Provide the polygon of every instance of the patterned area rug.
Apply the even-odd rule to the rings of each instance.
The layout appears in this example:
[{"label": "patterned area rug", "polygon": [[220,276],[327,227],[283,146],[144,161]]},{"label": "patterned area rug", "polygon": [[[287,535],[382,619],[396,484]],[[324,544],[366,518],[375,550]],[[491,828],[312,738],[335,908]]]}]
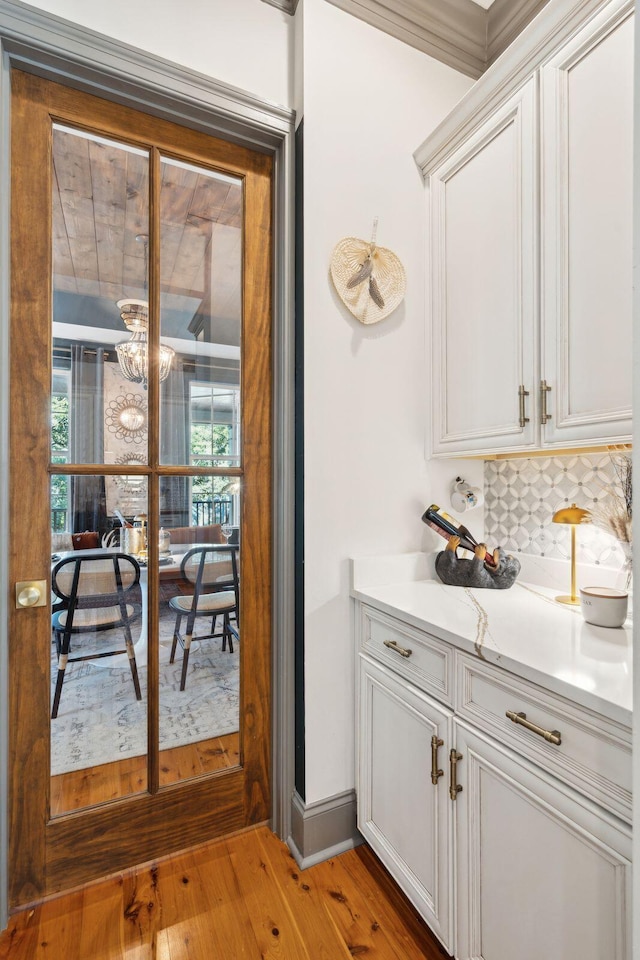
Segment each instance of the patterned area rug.
[{"label": "patterned area rug", "polygon": [[[138,663],[142,700],[137,702],[129,666],[120,656],[121,665],[113,669],[109,659],[68,664],[57,718],[51,721],[51,771],[53,775],[146,754],[147,671],[143,664]],[[221,639],[208,640],[192,647],[185,691],[179,690],[183,651],[178,647],[175,664],[169,664],[173,618],[161,617],[160,628],[160,748],[167,749],[227,734],[239,729],[239,643],[234,642],[234,653],[221,652]],[[57,672],[56,647],[52,644],[52,690]],[[105,631],[98,637],[102,648],[109,637],[114,631]],[[93,639],[83,638],[83,652]],[[118,646],[122,645],[122,633],[116,636]]]}]

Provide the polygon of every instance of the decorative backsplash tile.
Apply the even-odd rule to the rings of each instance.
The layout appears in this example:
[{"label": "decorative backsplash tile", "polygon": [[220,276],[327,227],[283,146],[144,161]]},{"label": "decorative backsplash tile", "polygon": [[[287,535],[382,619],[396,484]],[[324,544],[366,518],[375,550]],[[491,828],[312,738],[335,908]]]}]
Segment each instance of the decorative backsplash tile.
[{"label": "decorative backsplash tile", "polygon": [[[485,465],[485,538],[488,545],[499,545],[508,552],[563,559],[570,557],[570,528],[564,525],[552,523],[551,519],[556,510],[574,503],[585,509],[593,509],[611,496],[611,488],[615,484],[616,474],[611,456],[606,453],[558,457],[487,461]],[[577,560],[582,562],[619,568],[623,566],[625,558],[622,550],[613,536],[593,524],[582,524],[577,531]]]}]

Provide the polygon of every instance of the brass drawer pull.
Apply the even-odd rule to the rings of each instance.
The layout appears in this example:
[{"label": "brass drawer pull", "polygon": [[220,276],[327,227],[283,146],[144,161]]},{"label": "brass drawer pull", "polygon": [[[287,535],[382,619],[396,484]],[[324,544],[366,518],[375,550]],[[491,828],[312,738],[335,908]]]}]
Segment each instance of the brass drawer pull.
[{"label": "brass drawer pull", "polygon": [[549,731],[527,720],[525,712],[516,712],[507,710],[506,717],[518,725],[521,725],[530,731],[540,736],[546,741],[555,745],[561,745],[561,734],[558,730]]},{"label": "brass drawer pull", "polygon": [[432,784],[437,786],[439,778],[443,776],[445,772],[441,769],[438,769],[438,748],[443,745],[444,741],[436,736],[434,735],[431,739],[432,763],[431,776]]},{"label": "brass drawer pull", "polygon": [[463,791],[463,787],[457,783],[457,762],[463,759],[462,755],[454,749],[451,749],[450,754],[450,794],[451,800],[455,801],[459,792]]},{"label": "brass drawer pull", "polygon": [[401,646],[394,640],[384,640],[383,642],[385,646],[399,653],[402,657],[407,658],[412,655],[412,650]]}]

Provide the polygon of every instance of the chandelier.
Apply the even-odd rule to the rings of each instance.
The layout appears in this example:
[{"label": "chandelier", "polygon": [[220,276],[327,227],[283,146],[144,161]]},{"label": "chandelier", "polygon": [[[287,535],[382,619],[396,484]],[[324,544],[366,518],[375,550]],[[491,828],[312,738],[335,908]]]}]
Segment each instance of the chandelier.
[{"label": "chandelier", "polygon": [[[132,335],[130,339],[115,345],[120,367],[125,378],[130,381],[143,384],[144,389],[147,389],[148,373],[148,343],[147,339],[149,306],[147,301],[132,299],[124,299],[117,302],[117,306],[121,312],[121,317],[125,325]],[[168,377],[175,354],[174,349],[160,343],[160,367],[159,378],[161,382]]]}]

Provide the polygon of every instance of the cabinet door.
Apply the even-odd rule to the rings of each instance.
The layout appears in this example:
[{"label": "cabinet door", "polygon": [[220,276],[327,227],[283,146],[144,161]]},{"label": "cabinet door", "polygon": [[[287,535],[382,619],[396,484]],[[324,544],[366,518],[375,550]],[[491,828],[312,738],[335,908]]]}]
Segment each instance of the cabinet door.
[{"label": "cabinet door", "polygon": [[[432,454],[441,456],[459,453],[519,449],[535,443],[534,324],[537,306],[536,287],[536,187],[535,84],[533,78],[512,98],[495,112],[430,177],[431,248],[432,376]],[[518,390],[522,387],[531,393],[525,398],[527,422],[522,418]]]},{"label": "cabinet door", "polygon": [[[366,658],[360,657],[360,678],[357,788],[358,804],[358,826],[362,834],[446,948],[451,950],[452,916],[449,887],[451,874],[452,842],[451,802],[448,797],[445,755],[451,732],[451,714],[416,689]],[[434,786],[431,775],[432,740],[433,736],[444,741],[438,751],[438,765],[444,772]]]},{"label": "cabinet door", "polygon": [[630,960],[630,932],[631,838],[624,826],[529,763],[481,738],[463,726],[456,723],[456,746],[460,755],[458,780],[464,786],[456,801],[457,851],[457,960],[570,960]]},{"label": "cabinet door", "polygon": [[543,445],[566,446],[603,440],[630,440],[631,428],[633,97],[634,57],[633,3],[628,0],[615,0],[542,69],[542,257],[544,286],[542,300],[543,348],[542,371],[551,389],[548,406],[551,418],[543,428]]}]

